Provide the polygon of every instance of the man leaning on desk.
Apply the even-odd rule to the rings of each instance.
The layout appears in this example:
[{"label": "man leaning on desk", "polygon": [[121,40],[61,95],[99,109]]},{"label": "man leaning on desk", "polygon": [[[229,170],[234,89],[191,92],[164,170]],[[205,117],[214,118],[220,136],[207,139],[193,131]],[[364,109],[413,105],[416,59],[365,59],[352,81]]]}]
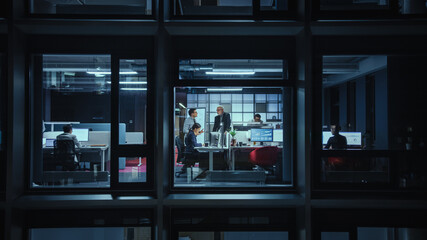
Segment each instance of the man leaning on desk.
[{"label": "man leaning on desk", "polygon": [[81,148],[81,145],[76,136],[77,135],[72,134],[73,130],[71,125],[69,124],[65,125],[64,124],[63,129],[64,133],[61,134],[56,137],[56,140],[73,140],[74,144],[79,148]]},{"label": "man leaning on desk", "polygon": [[215,132],[219,131],[222,123],[223,128],[224,132],[225,132],[230,130],[231,122],[230,114],[225,112],[224,111],[224,107],[220,105],[217,108],[217,114],[218,114],[215,118],[213,130],[211,131]]}]

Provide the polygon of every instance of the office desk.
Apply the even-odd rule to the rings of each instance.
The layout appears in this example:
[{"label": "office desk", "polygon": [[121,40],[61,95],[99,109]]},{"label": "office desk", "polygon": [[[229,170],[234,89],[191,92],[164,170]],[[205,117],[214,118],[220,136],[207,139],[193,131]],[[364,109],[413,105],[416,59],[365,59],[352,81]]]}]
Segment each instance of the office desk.
[{"label": "office desk", "polygon": [[[104,146],[93,146],[87,145],[87,146],[79,148],[76,148],[76,150],[82,154],[82,157],[85,154],[95,153],[99,153],[99,154],[101,161],[101,171],[105,171],[106,154],[109,147],[108,145]],[[54,148],[52,147],[44,147],[43,150],[43,152],[47,152],[53,154]],[[90,159],[88,162],[97,162],[99,161],[94,161]]]},{"label": "office desk", "polygon": [[208,152],[209,154],[209,170],[212,171],[213,169],[213,153],[216,152],[222,152],[229,149],[226,147],[196,147],[194,148],[200,152]]},{"label": "office desk", "polygon": [[[231,170],[234,171],[235,169],[235,152],[238,150],[248,150],[252,151],[253,149],[265,147],[264,145],[249,145],[245,146],[232,146],[230,147],[231,163]],[[282,146],[276,146],[280,149],[282,149],[284,147]]]}]

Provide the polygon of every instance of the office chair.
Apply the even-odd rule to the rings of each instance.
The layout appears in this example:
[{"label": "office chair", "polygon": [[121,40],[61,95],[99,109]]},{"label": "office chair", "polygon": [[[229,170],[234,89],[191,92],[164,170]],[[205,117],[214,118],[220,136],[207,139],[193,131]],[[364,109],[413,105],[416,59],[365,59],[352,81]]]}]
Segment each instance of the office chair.
[{"label": "office chair", "polygon": [[255,164],[254,170],[262,171],[266,171],[270,170],[274,176],[275,174],[275,165],[277,161],[277,159],[278,147],[274,146],[266,146],[264,147],[258,148],[254,150],[249,153],[249,160],[254,166]]},{"label": "office chair", "polygon": [[[177,153],[178,151],[177,158],[177,163],[181,163],[185,164],[186,159],[185,158],[185,149],[184,144],[178,135],[177,137],[176,135],[175,140],[175,145],[177,148]],[[181,171],[175,173],[176,177],[180,177],[181,173],[182,174],[184,173]]]},{"label": "office chair", "polygon": [[[75,168],[79,168],[80,155],[81,154],[76,151],[75,147],[74,142],[73,140],[55,140],[54,143],[54,158],[55,166],[61,166],[63,171],[73,171],[77,169]],[[75,162],[75,158],[77,158],[78,162]]]}]

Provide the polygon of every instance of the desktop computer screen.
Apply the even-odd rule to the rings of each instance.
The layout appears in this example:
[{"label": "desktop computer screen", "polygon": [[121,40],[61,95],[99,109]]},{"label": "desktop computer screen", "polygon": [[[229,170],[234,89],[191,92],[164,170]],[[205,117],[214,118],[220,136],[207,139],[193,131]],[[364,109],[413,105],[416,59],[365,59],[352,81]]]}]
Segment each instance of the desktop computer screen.
[{"label": "desktop computer screen", "polygon": [[44,146],[49,147],[54,147],[54,143],[56,139],[46,139],[46,145]]},{"label": "desktop computer screen", "polygon": [[274,129],[273,132],[273,142],[283,142],[283,129]]},{"label": "desktop computer screen", "polygon": [[[342,135],[346,137],[348,146],[361,146],[362,144],[362,136],[361,132],[340,132],[340,135]],[[332,137],[332,133],[329,131],[324,131],[322,136],[322,144],[325,145],[326,145],[330,137]]]},{"label": "desktop computer screen", "polygon": [[272,142],[273,140],[273,129],[254,128],[252,128],[251,131],[251,141],[254,142],[258,141],[261,142]]},{"label": "desktop computer screen", "polygon": [[72,134],[76,135],[78,141],[81,142],[85,142],[89,141],[89,129],[87,128],[73,128],[73,130]]}]

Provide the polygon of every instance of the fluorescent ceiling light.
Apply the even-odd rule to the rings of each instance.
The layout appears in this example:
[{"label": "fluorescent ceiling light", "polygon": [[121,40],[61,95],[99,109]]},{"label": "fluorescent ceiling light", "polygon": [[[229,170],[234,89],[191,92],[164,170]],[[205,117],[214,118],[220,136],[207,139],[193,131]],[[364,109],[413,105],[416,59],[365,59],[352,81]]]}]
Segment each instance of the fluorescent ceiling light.
[{"label": "fluorescent ceiling light", "polygon": [[95,77],[105,77],[105,75],[103,74],[95,74]]},{"label": "fluorescent ceiling light", "polygon": [[146,88],[120,88],[120,90],[133,91],[145,91],[148,89]]},{"label": "fluorescent ceiling light", "polygon": [[[134,85],[141,84],[147,84],[147,83],[146,81],[142,81],[128,82],[121,81],[118,83],[123,84],[136,84]],[[111,81],[108,81],[105,83],[110,84],[111,84]]]},{"label": "fluorescent ceiling light", "polygon": [[181,103],[179,103],[179,107],[180,106],[185,109],[187,108]]},{"label": "fluorescent ceiling light", "polygon": [[[99,74],[110,75],[111,73],[112,72],[103,71],[105,72],[99,71],[88,71],[85,73],[92,74]],[[135,71],[122,71],[124,72],[119,72],[119,74],[124,75],[132,75],[139,74]]]},{"label": "fluorescent ceiling light", "polygon": [[236,71],[238,72],[234,71],[216,71],[212,72],[206,72],[207,75],[252,75],[256,73],[253,71],[248,71],[242,72]]},{"label": "fluorescent ceiling light", "polygon": [[207,88],[207,91],[210,92],[217,92],[232,91],[241,91],[244,89],[240,88]]}]

